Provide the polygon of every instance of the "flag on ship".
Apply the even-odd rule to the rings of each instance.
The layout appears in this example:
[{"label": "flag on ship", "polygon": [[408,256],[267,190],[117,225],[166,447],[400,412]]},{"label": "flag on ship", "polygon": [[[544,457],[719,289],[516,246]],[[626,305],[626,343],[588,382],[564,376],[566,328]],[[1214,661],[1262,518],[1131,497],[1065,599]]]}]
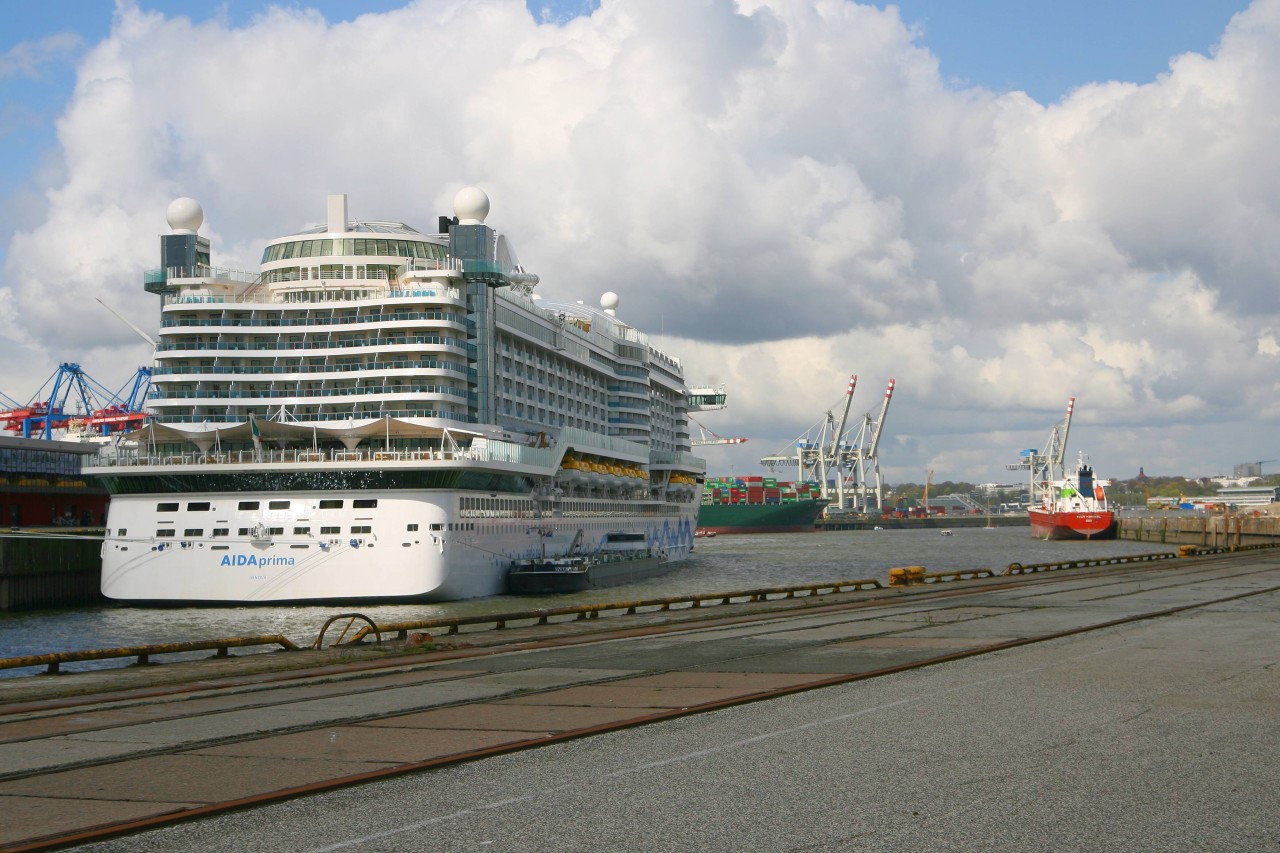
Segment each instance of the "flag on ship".
[{"label": "flag on ship", "polygon": [[254,447],[255,458],[261,460],[261,432],[254,413],[249,413],[249,421],[252,439]]}]

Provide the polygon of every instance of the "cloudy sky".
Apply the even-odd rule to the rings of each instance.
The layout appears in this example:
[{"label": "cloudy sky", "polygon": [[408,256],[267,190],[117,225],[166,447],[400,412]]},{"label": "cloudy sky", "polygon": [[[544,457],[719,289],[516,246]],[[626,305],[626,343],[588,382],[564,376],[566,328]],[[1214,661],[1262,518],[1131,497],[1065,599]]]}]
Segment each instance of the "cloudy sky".
[{"label": "cloudy sky", "polygon": [[149,332],[158,326],[157,299],[141,290],[142,270],[156,265],[167,202],[184,194],[203,204],[216,265],[255,270],[264,241],[324,219],[326,194],[345,191],[353,217],[402,220],[428,231],[462,185],[481,185],[493,201],[488,223],[507,233],[548,298],[595,300],[608,289],[621,295],[620,315],[684,361],[690,380],[728,385],[731,408],[699,419],[720,435],[749,437],[747,445],[705,448],[711,473],[756,473],[758,457],[785,450],[841,402],[850,373],[860,377],[852,415],[877,410],[888,379],[898,382],[881,443],[881,467],[889,481],[1013,481],[1004,464],[1043,441],[1073,395],[1078,399],[1069,452],[1086,451],[1102,475],[1229,473],[1235,463],[1280,459],[1280,168],[1280,0],[1178,0],[1167,3],[906,0],[892,7],[835,0],[419,0],[415,2],[198,4],[124,0],[98,4],[25,4],[12,10],[0,48],[0,392],[26,402],[61,361],[74,361],[113,389],[149,359],[149,348],[96,302],[100,298]]}]

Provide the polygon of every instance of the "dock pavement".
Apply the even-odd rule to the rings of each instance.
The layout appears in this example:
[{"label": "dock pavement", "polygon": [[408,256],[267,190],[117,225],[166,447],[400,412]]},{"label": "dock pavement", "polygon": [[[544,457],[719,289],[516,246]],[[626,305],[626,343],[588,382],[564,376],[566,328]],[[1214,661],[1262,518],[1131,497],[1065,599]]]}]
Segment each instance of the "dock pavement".
[{"label": "dock pavement", "polygon": [[1113,565],[543,625],[439,639],[431,650],[363,648],[283,653],[0,681],[0,850],[356,850],[1280,850],[1280,551],[1269,550]]}]

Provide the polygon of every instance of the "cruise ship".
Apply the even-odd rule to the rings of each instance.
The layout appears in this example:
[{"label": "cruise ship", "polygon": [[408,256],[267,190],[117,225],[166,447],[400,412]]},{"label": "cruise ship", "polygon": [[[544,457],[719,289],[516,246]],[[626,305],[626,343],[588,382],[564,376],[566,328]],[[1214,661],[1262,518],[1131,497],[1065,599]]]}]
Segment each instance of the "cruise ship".
[{"label": "cruise ship", "polygon": [[145,273],[145,288],[162,299],[149,405],[153,422],[102,449],[84,468],[111,492],[102,557],[102,593],[112,600],[151,605],[380,602],[446,600],[502,594],[510,568],[521,559],[591,554],[613,535],[643,533],[649,547],[671,563],[687,558],[692,546],[706,465],[691,453],[688,412],[700,407],[685,383],[683,366],[618,317],[618,296],[604,292],[598,309],[578,302],[553,302],[534,292],[540,279],[520,266],[510,240],[485,223],[491,205],[484,191],[468,187],[455,195],[453,216],[439,216],[437,232],[423,233],[401,222],[352,219],[345,194],[328,196],[325,222],[267,243],[258,273],[212,267],[201,205],[180,197],[166,211],[172,233],[161,235],[161,268]]}]

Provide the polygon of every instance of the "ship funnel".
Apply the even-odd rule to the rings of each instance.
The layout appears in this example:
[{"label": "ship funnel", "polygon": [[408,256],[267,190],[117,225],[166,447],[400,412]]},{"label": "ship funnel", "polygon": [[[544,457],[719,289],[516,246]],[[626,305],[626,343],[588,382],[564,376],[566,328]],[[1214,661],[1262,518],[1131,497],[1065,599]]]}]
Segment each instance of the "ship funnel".
[{"label": "ship funnel", "polygon": [[343,194],[335,194],[327,196],[327,232],[332,233],[346,233],[349,229],[347,214],[347,196]]}]

